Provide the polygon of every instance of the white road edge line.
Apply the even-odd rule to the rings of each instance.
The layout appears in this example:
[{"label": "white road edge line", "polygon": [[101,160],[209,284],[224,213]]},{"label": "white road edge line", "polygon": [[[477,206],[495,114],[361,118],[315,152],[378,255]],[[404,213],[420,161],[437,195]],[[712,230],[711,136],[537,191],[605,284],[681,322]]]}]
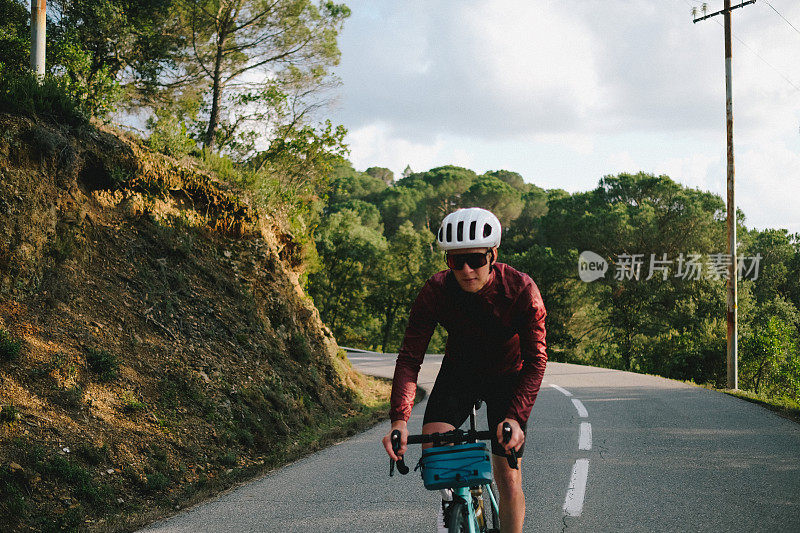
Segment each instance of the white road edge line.
[{"label": "white road edge line", "polygon": [[591,424],[587,422],[581,422],[579,430],[579,450],[591,450],[592,446],[592,431]]},{"label": "white road edge line", "polygon": [[576,399],[572,399],[572,403],[573,403],[578,413],[581,418],[587,418],[588,416],[588,412],[583,404],[580,400]]},{"label": "white road edge line", "polygon": [[556,384],[550,384],[551,387],[554,388],[562,393],[567,396],[572,396],[572,393],[560,386]]},{"label": "white road edge line", "polygon": [[577,459],[574,465],[563,508],[566,516],[577,517],[581,515],[583,506],[586,487],[588,477],[589,459]]}]

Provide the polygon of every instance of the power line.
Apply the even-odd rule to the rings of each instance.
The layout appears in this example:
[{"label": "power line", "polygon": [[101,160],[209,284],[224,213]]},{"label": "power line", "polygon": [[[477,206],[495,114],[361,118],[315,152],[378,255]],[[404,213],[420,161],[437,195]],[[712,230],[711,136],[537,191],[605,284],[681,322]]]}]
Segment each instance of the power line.
[{"label": "power line", "polygon": [[759,54],[751,47],[741,39],[734,33],[733,35],[735,39],[743,45],[768,66],[772,69],[778,74],[797,91],[800,91],[800,87],[793,82],[790,79],[771,64]]},{"label": "power line", "polygon": [[796,27],[779,12],[766,0],[764,0],[766,4],[788,24],[799,34],[800,34],[800,30]]}]

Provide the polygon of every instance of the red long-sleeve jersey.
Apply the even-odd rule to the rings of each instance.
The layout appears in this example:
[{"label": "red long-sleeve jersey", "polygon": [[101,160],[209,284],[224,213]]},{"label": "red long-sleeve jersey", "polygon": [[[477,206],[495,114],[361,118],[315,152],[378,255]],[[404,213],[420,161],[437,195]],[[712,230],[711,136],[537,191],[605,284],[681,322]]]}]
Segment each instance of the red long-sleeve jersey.
[{"label": "red long-sleeve jersey", "polygon": [[524,424],[528,419],[539,390],[547,362],[545,320],[546,312],[538,287],[528,275],[502,263],[494,263],[492,276],[485,286],[475,294],[462,291],[450,270],[438,272],[425,283],[411,308],[404,339],[397,358],[392,389],[390,417],[392,421],[409,419],[416,391],[418,374],[429,342],[437,324],[441,324],[448,333],[444,364],[464,364],[478,375],[500,375],[519,372],[518,383],[507,417]]}]

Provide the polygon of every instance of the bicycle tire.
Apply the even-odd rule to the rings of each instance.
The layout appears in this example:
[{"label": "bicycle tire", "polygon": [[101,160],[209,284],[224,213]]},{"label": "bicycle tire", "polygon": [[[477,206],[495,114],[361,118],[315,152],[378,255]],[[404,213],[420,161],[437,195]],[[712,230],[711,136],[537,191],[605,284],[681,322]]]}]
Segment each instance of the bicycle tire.
[{"label": "bicycle tire", "polygon": [[465,502],[455,500],[450,504],[449,508],[448,533],[467,533],[468,529],[467,524],[467,512]]}]

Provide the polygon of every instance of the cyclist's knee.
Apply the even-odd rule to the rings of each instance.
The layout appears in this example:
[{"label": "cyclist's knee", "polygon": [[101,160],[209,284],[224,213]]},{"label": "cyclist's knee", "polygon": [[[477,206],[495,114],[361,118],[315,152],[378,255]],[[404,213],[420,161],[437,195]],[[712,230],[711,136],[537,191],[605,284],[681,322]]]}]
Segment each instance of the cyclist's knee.
[{"label": "cyclist's knee", "polygon": [[[423,425],[422,430],[422,434],[442,433],[456,429],[453,425],[443,422],[431,422]],[[422,449],[427,449],[434,445],[430,443],[422,444]]]},{"label": "cyclist's knee", "polygon": [[430,422],[423,425],[422,430],[422,434],[430,434],[439,432],[440,433],[450,431],[457,429],[452,425],[445,422]]},{"label": "cyclist's knee", "polygon": [[499,489],[503,492],[511,494],[522,491],[521,474],[521,469],[511,469],[508,465],[506,460],[504,457],[494,461],[494,477]]}]

